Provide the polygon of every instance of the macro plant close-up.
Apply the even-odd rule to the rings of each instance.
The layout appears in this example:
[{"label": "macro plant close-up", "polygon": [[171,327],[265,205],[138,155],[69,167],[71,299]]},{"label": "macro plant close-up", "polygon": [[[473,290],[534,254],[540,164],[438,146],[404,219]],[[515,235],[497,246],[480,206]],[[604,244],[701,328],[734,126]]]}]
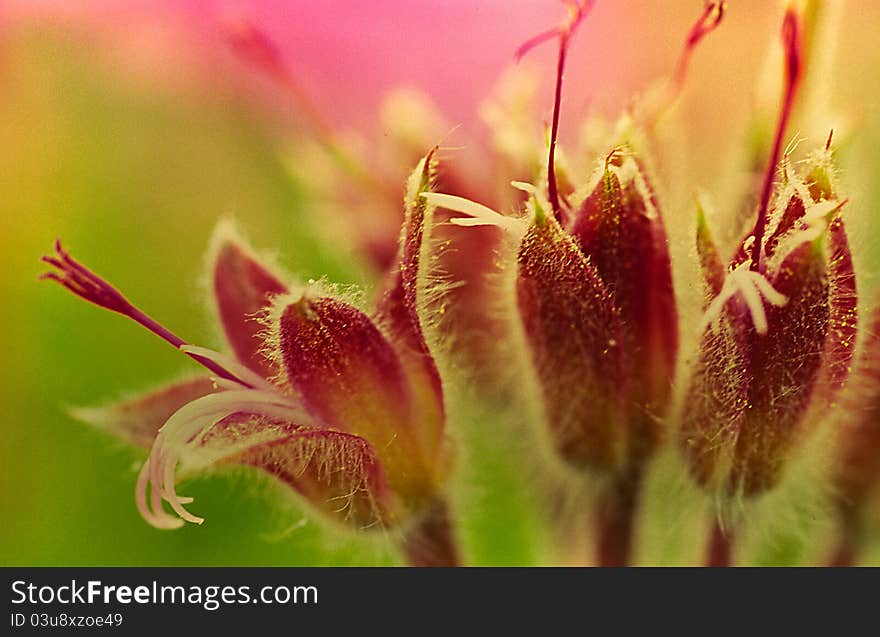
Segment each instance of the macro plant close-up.
[{"label": "macro plant close-up", "polygon": [[0,452],[4,565],[242,566],[880,566],[880,230],[873,204],[880,195],[880,59],[873,43],[880,7],[853,0],[619,2],[560,0],[339,3],[185,0],[161,6],[135,1],[117,3],[13,2],[0,12],[0,70],[5,208],[6,383],[9,411]]}]

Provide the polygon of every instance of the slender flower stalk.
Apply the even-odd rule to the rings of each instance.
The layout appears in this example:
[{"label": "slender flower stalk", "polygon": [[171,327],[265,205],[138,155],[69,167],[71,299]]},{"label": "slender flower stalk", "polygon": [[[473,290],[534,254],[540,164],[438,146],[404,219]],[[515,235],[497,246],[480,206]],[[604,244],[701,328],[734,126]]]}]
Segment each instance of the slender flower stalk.
[{"label": "slender flower stalk", "polygon": [[757,218],[753,234],[754,238],[752,247],[751,270],[762,273],[762,255],[764,234],[767,223],[768,208],[782,148],[783,141],[802,74],[799,18],[793,9],[789,9],[786,13],[783,24],[782,35],[785,57],[785,68],[784,87],[779,117],[766,170],[762,184]]},{"label": "slender flower stalk", "polygon": [[715,519],[712,524],[705,562],[705,565],[709,567],[725,567],[730,566],[733,562],[732,552],[733,546],[733,540],[732,529],[723,527],[719,520]]},{"label": "slender flower stalk", "polygon": [[589,13],[595,5],[595,0],[568,0],[567,4],[569,11],[568,17],[558,28],[550,30],[532,38],[519,48],[516,53],[516,58],[519,59],[534,47],[553,37],[558,38],[558,52],[554,98],[547,168],[548,172],[548,197],[552,211],[558,222],[562,222],[562,212],[556,174],[556,163],[555,158],[559,127],[562,98],[562,89],[566,58],[570,39],[578,26]]}]

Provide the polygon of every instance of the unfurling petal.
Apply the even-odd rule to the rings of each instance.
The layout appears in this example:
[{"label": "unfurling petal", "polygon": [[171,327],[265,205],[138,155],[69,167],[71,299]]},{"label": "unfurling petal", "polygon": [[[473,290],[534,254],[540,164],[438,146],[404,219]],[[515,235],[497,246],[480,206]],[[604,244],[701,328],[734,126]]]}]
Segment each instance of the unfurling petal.
[{"label": "unfurling petal", "polygon": [[[185,508],[193,499],[178,494],[176,490],[179,475],[190,475],[217,465],[235,463],[255,466],[275,476],[304,496],[312,506],[336,519],[363,526],[396,521],[395,501],[387,487],[382,470],[369,443],[356,436],[326,429],[293,401],[272,392],[245,389],[220,392],[194,400],[177,410],[160,430],[138,479],[136,499],[143,517],[157,528],[176,528],[186,521],[197,523],[204,521]],[[166,512],[163,501],[168,503],[178,518]]]},{"label": "unfurling petal", "polygon": [[251,254],[249,250],[229,233],[221,229],[217,242],[216,256],[212,266],[213,290],[220,319],[226,336],[238,359],[254,371],[267,378],[272,376],[277,372],[263,353],[264,342],[260,335],[263,327],[257,317],[269,307],[273,297],[287,292],[286,286]]},{"label": "unfurling petal", "polygon": [[75,418],[111,433],[136,446],[149,449],[161,427],[183,405],[215,391],[215,383],[210,377],[197,377],[170,384],[141,396],[104,407],[80,407],[71,409],[71,413]]},{"label": "unfurling petal", "polygon": [[620,318],[629,381],[630,423],[633,441],[638,441],[644,448],[636,451],[640,455],[650,453],[660,435],[658,416],[664,415],[669,401],[678,348],[678,324],[667,238],[656,199],[636,158],[615,153],[610,156],[598,184],[581,206],[571,232],[612,296]]},{"label": "unfurling petal", "polygon": [[526,341],[542,395],[545,413],[555,445],[564,459],[574,465],[591,467],[601,471],[615,471],[623,465],[627,442],[622,420],[623,398],[626,390],[623,369],[620,322],[610,295],[593,267],[574,242],[552,218],[545,217],[528,231],[519,248],[516,297]]},{"label": "unfurling petal", "polygon": [[282,309],[276,325],[278,354],[287,380],[310,412],[326,426],[360,436],[368,440],[380,458],[392,488],[408,505],[417,506],[434,493],[438,481],[436,458],[438,448],[424,444],[432,437],[426,432],[403,365],[395,349],[369,317],[354,306],[330,297],[310,297],[305,295]]}]

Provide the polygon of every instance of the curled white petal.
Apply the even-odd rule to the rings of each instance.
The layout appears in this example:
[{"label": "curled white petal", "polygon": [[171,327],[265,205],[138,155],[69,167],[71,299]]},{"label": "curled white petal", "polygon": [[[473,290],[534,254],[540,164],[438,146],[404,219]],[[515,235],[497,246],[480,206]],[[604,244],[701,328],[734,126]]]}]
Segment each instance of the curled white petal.
[{"label": "curled white petal", "polygon": [[[178,464],[183,459],[189,469],[202,468],[235,451],[236,445],[218,445],[210,450],[204,449],[203,438],[216,425],[231,414],[242,412],[295,423],[304,426],[314,426],[307,413],[298,405],[279,393],[248,389],[241,389],[210,394],[186,404],[173,414],[160,430],[138,479],[136,491],[136,500],[139,510],[146,521],[159,528],[175,528],[180,526],[182,520],[200,524],[204,519],[190,513],[183,505],[192,503],[192,498],[180,496],[175,491],[175,477]],[[278,431],[267,428],[264,441],[257,436],[246,436],[241,443],[246,446],[267,441],[280,435]],[[167,501],[179,518],[169,515],[161,504],[163,500]],[[146,496],[149,489],[149,502]]]}]

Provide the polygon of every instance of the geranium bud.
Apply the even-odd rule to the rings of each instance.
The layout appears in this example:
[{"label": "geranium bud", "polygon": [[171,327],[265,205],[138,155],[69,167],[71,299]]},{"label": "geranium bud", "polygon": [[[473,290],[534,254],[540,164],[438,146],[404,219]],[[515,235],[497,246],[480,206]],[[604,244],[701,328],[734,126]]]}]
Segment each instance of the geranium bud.
[{"label": "geranium bud", "polygon": [[632,453],[639,457],[646,457],[656,444],[660,433],[659,417],[664,414],[668,405],[678,349],[678,320],[673,289],[667,238],[657,201],[637,160],[625,149],[618,149],[609,156],[597,185],[581,206],[574,220],[572,235],[609,292],[621,326],[622,348],[628,385],[626,394]]},{"label": "geranium bud", "polygon": [[793,9],[787,10],[781,35],[785,51],[784,83],[778,123],[761,191],[754,230],[739,243],[721,282],[716,251],[703,218],[698,221],[697,245],[708,292],[701,344],[686,399],[681,431],[683,445],[695,478],[703,485],[731,494],[754,495],[771,489],[780,482],[785,462],[805,428],[812,423],[810,405],[829,404],[847,377],[855,332],[856,292],[849,248],[840,212],[846,202],[837,199],[832,187],[830,136],[824,150],[809,160],[805,178],[790,174],[788,154],[782,159],[782,183],[773,191],[783,140],[801,75],[800,18]]},{"label": "geranium bud", "polygon": [[624,464],[627,442],[623,421],[626,378],[624,371],[623,329],[611,295],[591,263],[551,216],[533,222],[521,243],[517,256],[516,298],[526,340],[540,387],[549,428],[559,453],[569,463],[609,472],[617,471]]},{"label": "geranium bud", "polygon": [[337,299],[305,296],[283,307],[277,322],[278,355],[283,366],[286,380],[301,397],[307,409],[329,428],[348,432],[369,440],[377,451],[393,488],[405,499],[417,505],[436,491],[435,461],[436,447],[423,448],[423,440],[437,441],[435,433],[423,431],[423,427],[436,427],[437,423],[422,420],[403,366],[394,348],[369,317],[353,306]]},{"label": "geranium bud", "polygon": [[[769,215],[772,231],[765,234],[762,256],[764,274],[753,271],[749,238],[740,245],[721,288],[708,305],[699,357],[687,396],[682,433],[693,473],[701,483],[733,493],[756,494],[777,485],[785,460],[801,433],[811,403],[827,404],[842,385],[849,369],[855,322],[855,290],[848,248],[840,215],[841,201],[813,201],[804,182],[784,187]],[[711,238],[697,231],[701,256],[711,254]]]}]

